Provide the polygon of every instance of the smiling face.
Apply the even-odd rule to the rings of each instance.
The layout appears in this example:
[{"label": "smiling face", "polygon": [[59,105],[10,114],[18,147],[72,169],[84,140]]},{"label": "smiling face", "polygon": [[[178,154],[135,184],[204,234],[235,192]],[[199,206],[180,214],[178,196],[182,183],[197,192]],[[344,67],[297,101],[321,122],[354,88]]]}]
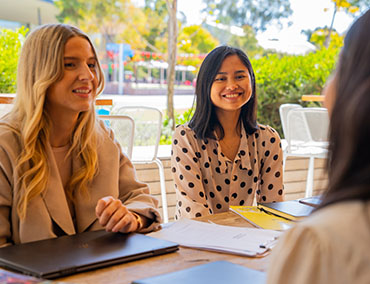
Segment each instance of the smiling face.
[{"label": "smiling face", "polygon": [[216,112],[223,111],[227,111],[240,112],[242,106],[246,104],[251,97],[252,92],[251,81],[248,69],[243,63],[237,55],[230,55],[224,59],[219,70],[216,75],[211,88],[211,93],[210,97],[212,102],[216,108]]},{"label": "smiling face", "polygon": [[96,95],[96,91],[98,83],[97,72],[97,59],[89,42],[85,38],[76,36],[69,39],[65,45],[63,60],[64,64],[63,69],[64,69],[62,79],[56,82],[49,87],[46,97],[46,108],[50,116],[58,117],[70,114],[77,117],[79,113],[90,109]]}]

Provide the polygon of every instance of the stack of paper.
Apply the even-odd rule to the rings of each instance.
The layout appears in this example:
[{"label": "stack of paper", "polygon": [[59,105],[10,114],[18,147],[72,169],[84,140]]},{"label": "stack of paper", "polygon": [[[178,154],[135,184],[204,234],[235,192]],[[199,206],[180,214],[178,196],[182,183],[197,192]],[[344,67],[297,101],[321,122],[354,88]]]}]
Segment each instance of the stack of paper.
[{"label": "stack of paper", "polygon": [[281,232],[270,230],[259,229],[240,227],[226,226],[196,221],[188,219],[184,219],[176,222],[166,224],[162,230],[148,234],[150,236],[178,243],[182,246],[230,253],[249,256],[255,256],[263,254],[274,245],[278,236],[280,236]]}]

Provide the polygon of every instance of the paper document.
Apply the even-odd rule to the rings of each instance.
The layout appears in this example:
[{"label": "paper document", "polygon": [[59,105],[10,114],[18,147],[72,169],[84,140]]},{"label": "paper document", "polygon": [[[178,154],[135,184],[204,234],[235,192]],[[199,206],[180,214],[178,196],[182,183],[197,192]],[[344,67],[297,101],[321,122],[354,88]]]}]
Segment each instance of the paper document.
[{"label": "paper document", "polygon": [[256,256],[264,253],[274,245],[281,232],[270,230],[240,227],[226,226],[208,223],[186,219],[171,223],[165,224],[162,230],[148,234],[149,236],[170,241],[175,242],[183,246],[195,248],[211,250],[249,256]]}]

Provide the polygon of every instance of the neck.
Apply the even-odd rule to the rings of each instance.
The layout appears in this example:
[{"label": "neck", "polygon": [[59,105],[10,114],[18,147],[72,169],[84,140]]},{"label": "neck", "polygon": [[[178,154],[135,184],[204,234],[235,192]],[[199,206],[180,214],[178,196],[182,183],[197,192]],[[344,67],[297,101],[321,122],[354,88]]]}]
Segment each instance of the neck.
[{"label": "neck", "polygon": [[73,132],[74,129],[77,122],[78,115],[73,115],[75,116],[63,114],[58,115],[55,114],[50,116],[51,121],[50,142],[51,146],[54,147],[61,147],[66,145],[70,143]]},{"label": "neck", "polygon": [[[237,112],[219,111],[218,110],[217,115],[218,119],[224,131],[224,138],[235,137],[239,137],[240,135],[240,122],[239,124],[240,111]],[[217,134],[221,134],[219,132],[219,130]]]}]

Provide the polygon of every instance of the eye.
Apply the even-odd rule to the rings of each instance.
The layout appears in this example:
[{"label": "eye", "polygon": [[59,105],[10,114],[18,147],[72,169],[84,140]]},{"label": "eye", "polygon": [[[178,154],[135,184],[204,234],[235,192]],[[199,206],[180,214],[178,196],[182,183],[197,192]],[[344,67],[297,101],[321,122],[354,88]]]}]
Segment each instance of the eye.
[{"label": "eye", "polygon": [[216,81],[220,81],[218,82],[223,81],[224,81],[227,79],[224,77],[217,77],[213,80]]},{"label": "eye", "polygon": [[247,75],[238,75],[237,74],[236,79],[241,80],[247,77],[245,76]]},{"label": "eye", "polygon": [[75,64],[70,62],[66,62],[65,64],[64,62],[64,67],[67,68],[71,68],[75,67]]},{"label": "eye", "polygon": [[96,64],[95,63],[91,63],[87,65],[90,67],[88,68],[95,69],[96,68]]}]

